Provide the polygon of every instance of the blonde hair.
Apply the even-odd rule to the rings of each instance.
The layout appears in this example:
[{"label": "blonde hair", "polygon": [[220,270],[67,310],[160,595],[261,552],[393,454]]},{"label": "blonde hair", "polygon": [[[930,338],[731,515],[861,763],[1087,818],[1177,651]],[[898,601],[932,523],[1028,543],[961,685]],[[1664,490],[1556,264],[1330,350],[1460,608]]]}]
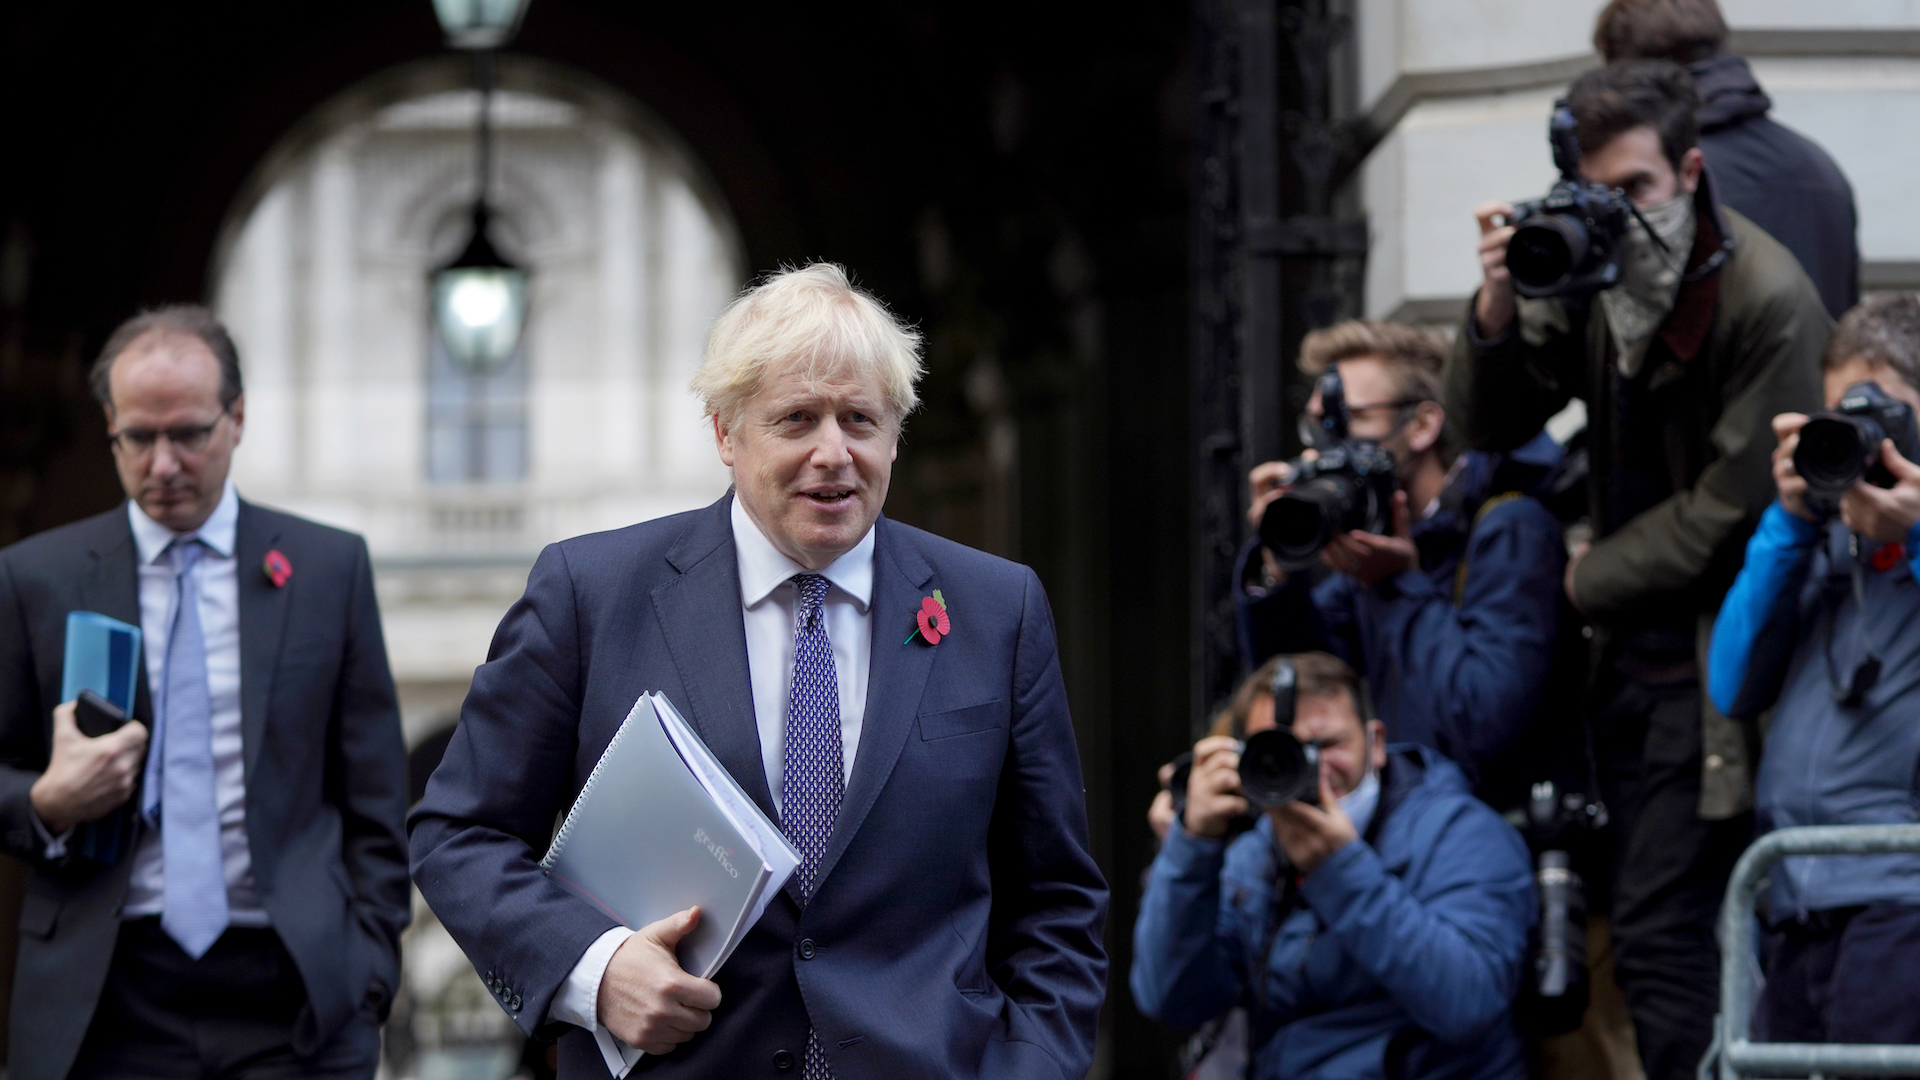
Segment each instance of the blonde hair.
[{"label": "blonde hair", "polygon": [[797,364],[810,376],[825,376],[843,363],[877,376],[891,415],[886,419],[896,427],[919,405],[915,386],[924,373],[920,333],[894,316],[878,299],[853,284],[842,265],[817,261],[798,268],[786,267],[743,291],[716,320],[709,331],[705,354],[689,386],[702,401],[705,413],[731,425],[774,370]]},{"label": "blonde hair", "polygon": [[1317,376],[1340,361],[1368,357],[1378,359],[1388,367],[1398,397],[1409,400],[1440,400],[1442,372],[1448,349],[1444,340],[1431,331],[1401,324],[1367,320],[1351,320],[1310,332],[1303,339],[1298,367],[1307,374]]}]

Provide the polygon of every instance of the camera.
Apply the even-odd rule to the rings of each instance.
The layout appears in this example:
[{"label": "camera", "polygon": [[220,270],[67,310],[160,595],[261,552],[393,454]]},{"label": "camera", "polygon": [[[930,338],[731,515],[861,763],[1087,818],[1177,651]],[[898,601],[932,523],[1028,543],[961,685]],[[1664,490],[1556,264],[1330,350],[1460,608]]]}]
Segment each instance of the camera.
[{"label": "camera", "polygon": [[1912,407],[1891,397],[1876,382],[1866,381],[1849,386],[1833,411],[1813,415],[1802,428],[1793,457],[1794,470],[1808,483],[1807,504],[1822,517],[1837,510],[1842,494],[1862,480],[1883,488],[1891,488],[1896,480],[1880,460],[1880,443],[1891,437],[1899,453],[1909,461],[1920,460],[1920,437]]},{"label": "camera", "polygon": [[1288,731],[1276,727],[1255,733],[1245,740],[1240,758],[1239,772],[1243,793],[1252,805],[1264,810],[1296,801],[1319,803],[1319,749],[1299,740]]},{"label": "camera", "polygon": [[[1318,802],[1319,780],[1319,747],[1299,741],[1290,731],[1296,711],[1297,670],[1290,659],[1279,659],[1268,687],[1273,698],[1276,726],[1247,735],[1237,724],[1234,733],[1239,742],[1239,776],[1242,793],[1253,807],[1264,810],[1295,801]],[[1194,759],[1191,751],[1177,757],[1168,783],[1176,818],[1185,819],[1188,786]],[[1252,828],[1257,820],[1253,814],[1242,814],[1229,821],[1229,837]]]},{"label": "camera", "polygon": [[1320,427],[1311,440],[1319,449],[1315,458],[1302,457],[1290,463],[1290,489],[1266,507],[1259,526],[1260,540],[1285,570],[1308,568],[1335,536],[1352,529],[1384,535],[1392,530],[1392,500],[1398,484],[1397,466],[1390,453],[1376,442],[1352,439],[1349,434],[1350,418],[1339,373],[1330,367],[1317,384],[1323,406]]},{"label": "camera", "polygon": [[1511,216],[1515,229],[1507,247],[1506,263],[1516,292],[1523,297],[1587,296],[1617,285],[1621,274],[1620,257],[1634,209],[1622,191],[1583,180],[1578,173],[1580,157],[1573,113],[1564,98],[1557,102],[1548,127],[1555,163],[1562,175],[1543,199],[1517,203]]},{"label": "camera", "polygon": [[1531,1030],[1543,1035],[1561,1034],[1579,1028],[1590,998],[1587,966],[1587,906],[1584,882],[1574,868],[1569,848],[1607,825],[1605,804],[1576,792],[1562,793],[1551,780],[1534,784],[1526,807],[1524,829],[1531,848],[1536,851],[1536,882],[1542,914],[1531,958],[1532,978],[1525,987],[1519,1006]]},{"label": "camera", "polygon": [[[1302,743],[1287,731],[1275,728],[1257,732],[1241,740],[1239,774],[1242,792],[1253,807],[1264,810],[1294,801],[1318,802],[1319,784],[1319,755],[1316,747]],[[1168,784],[1176,818],[1184,820],[1187,800],[1187,790],[1194,759],[1190,751],[1174,759],[1174,769]],[[1228,823],[1228,836],[1236,835],[1253,827],[1257,820],[1253,814],[1239,815]]]}]

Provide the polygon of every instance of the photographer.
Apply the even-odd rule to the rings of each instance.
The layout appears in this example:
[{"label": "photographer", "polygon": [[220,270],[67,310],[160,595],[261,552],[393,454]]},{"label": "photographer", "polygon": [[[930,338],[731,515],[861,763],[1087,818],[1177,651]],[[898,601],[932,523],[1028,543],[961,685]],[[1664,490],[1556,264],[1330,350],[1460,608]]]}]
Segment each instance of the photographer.
[{"label": "photographer", "polygon": [[[1574,397],[1584,400],[1589,418],[1591,547],[1576,547],[1564,581],[1569,598],[1596,626],[1595,680],[1589,691],[1605,799],[1617,829],[1611,929],[1642,1061],[1653,1080],[1692,1076],[1707,1047],[1718,999],[1717,914],[1727,877],[1750,835],[1751,782],[1741,727],[1704,706],[1699,670],[1712,616],[1739,566],[1742,545],[1771,500],[1771,417],[1810,408],[1819,400],[1819,358],[1831,325],[1818,296],[1793,256],[1766,234],[1718,204],[1696,140],[1694,87],[1683,70],[1665,61],[1640,60],[1601,68],[1578,79],[1551,127],[1564,180],[1531,217],[1497,201],[1478,207],[1484,283],[1472,301],[1447,369],[1446,402],[1469,446],[1493,452],[1519,446]],[[1551,267],[1554,235],[1583,241],[1558,248],[1569,265]],[[1593,229],[1575,220],[1583,205]]]},{"label": "photographer", "polygon": [[[1317,584],[1280,568],[1272,551],[1255,539],[1241,554],[1236,592],[1242,649],[1249,667],[1279,653],[1322,649],[1335,653],[1366,675],[1371,697],[1399,740],[1429,746],[1450,757],[1476,784],[1509,776],[1524,783],[1526,770],[1489,768],[1515,745],[1540,701],[1554,646],[1565,552],[1560,526],[1542,503],[1519,492],[1536,486],[1559,464],[1559,447],[1544,437],[1515,455],[1457,454],[1448,439],[1440,394],[1445,342],[1430,332],[1391,323],[1352,321],[1312,332],[1303,341],[1299,368],[1313,377],[1336,372],[1342,385],[1349,438],[1377,443],[1391,454],[1397,476],[1391,536],[1355,531],[1333,537],[1319,557],[1334,573]],[[1273,502],[1287,493],[1294,466],[1272,461],[1250,473],[1250,517],[1256,528]],[[1306,409],[1313,428],[1324,427],[1325,396],[1317,391]]]},{"label": "photographer", "polygon": [[1727,26],[1715,0],[1611,0],[1596,19],[1593,43],[1609,63],[1640,58],[1663,59],[1685,65],[1703,101],[1697,116],[1700,146],[1719,183],[1719,197],[1789,249],[1809,275],[1830,314],[1837,317],[1858,302],[1860,260],[1856,240],[1857,215],[1852,187],[1836,163],[1816,143],[1768,117],[1772,102],[1755,79],[1745,59],[1726,50]]},{"label": "photographer", "polygon": [[[1827,403],[1850,422],[1788,414],[1773,421],[1781,442],[1773,457],[1779,500],[1767,510],[1714,630],[1709,670],[1713,702],[1730,716],[1749,718],[1774,709],[1757,781],[1756,810],[1760,830],[1810,825],[1911,823],[1920,743],[1920,591],[1916,590],[1914,560],[1920,556],[1920,469],[1913,410],[1920,409],[1920,300],[1899,294],[1870,301],[1843,317],[1824,356]],[[1762,943],[1766,980],[1755,1016],[1755,1037],[1772,1042],[1920,1043],[1920,983],[1910,962],[1920,948],[1920,855],[1790,858],[1774,870]]]},{"label": "photographer", "polygon": [[[1379,720],[1362,721],[1359,677],[1335,656],[1317,653],[1275,659],[1256,672],[1245,728],[1251,740],[1276,726],[1275,671],[1292,675],[1279,727],[1317,752],[1317,791],[1267,808],[1251,829],[1229,842],[1230,824],[1264,788],[1244,768],[1236,739],[1212,736],[1197,743],[1185,807],[1151,869],[1138,921],[1130,984],[1141,1011],[1167,1023],[1194,1027],[1239,1005],[1248,1009],[1249,1078],[1464,1076],[1519,1079],[1526,1071],[1511,1009],[1537,908],[1527,852],[1517,833],[1470,793],[1460,770],[1429,748],[1386,744]],[[1262,760],[1248,742],[1249,764]]]}]

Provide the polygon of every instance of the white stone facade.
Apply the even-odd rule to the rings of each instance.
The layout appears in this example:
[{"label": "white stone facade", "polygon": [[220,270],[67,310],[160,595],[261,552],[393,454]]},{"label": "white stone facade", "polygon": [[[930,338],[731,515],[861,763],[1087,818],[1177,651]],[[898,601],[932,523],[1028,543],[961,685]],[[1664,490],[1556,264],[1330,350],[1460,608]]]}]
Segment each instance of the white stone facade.
[{"label": "white stone facade", "polygon": [[[1555,179],[1545,132],[1551,103],[1580,72],[1600,61],[1590,44],[1600,0],[1354,0],[1360,110],[1388,133],[1365,164],[1359,182],[1371,236],[1365,302],[1368,315],[1426,322],[1454,322],[1479,280],[1473,207],[1486,199],[1538,197]],[[1748,58],[1757,80],[1774,101],[1773,118],[1819,143],[1841,165],[1855,188],[1865,289],[1920,288],[1920,201],[1913,200],[1911,179],[1920,168],[1920,106],[1920,3],[1915,0],[1721,0],[1735,50]]]},{"label": "white stone facade", "polygon": [[363,533],[373,554],[390,659],[400,688],[410,743],[450,721],[501,616],[523,589],[534,556],[547,542],[705,505],[729,482],[687,382],[699,358],[707,326],[743,282],[742,254],[730,217],[668,133],[634,122],[631,109],[598,108],[592,95],[553,93],[549,76],[545,93],[509,88],[495,96],[494,241],[533,273],[524,356],[525,475],[507,482],[434,484],[426,461],[429,274],[464,245],[473,198],[476,92],[448,88],[345,112],[274,162],[256,200],[237,214],[216,284],[217,307],[242,349],[249,420],[233,473],[246,497]]}]

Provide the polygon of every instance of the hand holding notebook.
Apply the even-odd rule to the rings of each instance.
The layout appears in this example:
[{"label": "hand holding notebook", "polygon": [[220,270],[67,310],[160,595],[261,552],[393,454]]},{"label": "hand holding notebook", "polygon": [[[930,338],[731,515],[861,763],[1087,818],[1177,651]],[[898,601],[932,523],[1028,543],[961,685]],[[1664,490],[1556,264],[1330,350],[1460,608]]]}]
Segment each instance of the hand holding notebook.
[{"label": "hand holding notebook", "polygon": [[143,724],[120,726],[131,711],[137,679],[141,631],[136,627],[94,612],[74,611],[68,615],[63,665],[62,702],[54,711],[50,760],[29,794],[42,825],[52,834],[58,835],[83,823],[96,823],[79,839],[78,851],[98,862],[111,864],[119,855],[122,824],[112,812],[131,797],[145,753],[148,732]]},{"label": "hand holding notebook", "polygon": [[[660,935],[669,932],[653,925],[697,906],[700,918],[671,941],[680,969],[697,980],[710,979],[757,921],[799,863],[799,855],[720,764],[663,694],[642,695],[597,763],[540,865],[559,883],[628,927]],[[610,1072],[623,1077],[641,1055],[601,1026],[594,1033]]]}]

